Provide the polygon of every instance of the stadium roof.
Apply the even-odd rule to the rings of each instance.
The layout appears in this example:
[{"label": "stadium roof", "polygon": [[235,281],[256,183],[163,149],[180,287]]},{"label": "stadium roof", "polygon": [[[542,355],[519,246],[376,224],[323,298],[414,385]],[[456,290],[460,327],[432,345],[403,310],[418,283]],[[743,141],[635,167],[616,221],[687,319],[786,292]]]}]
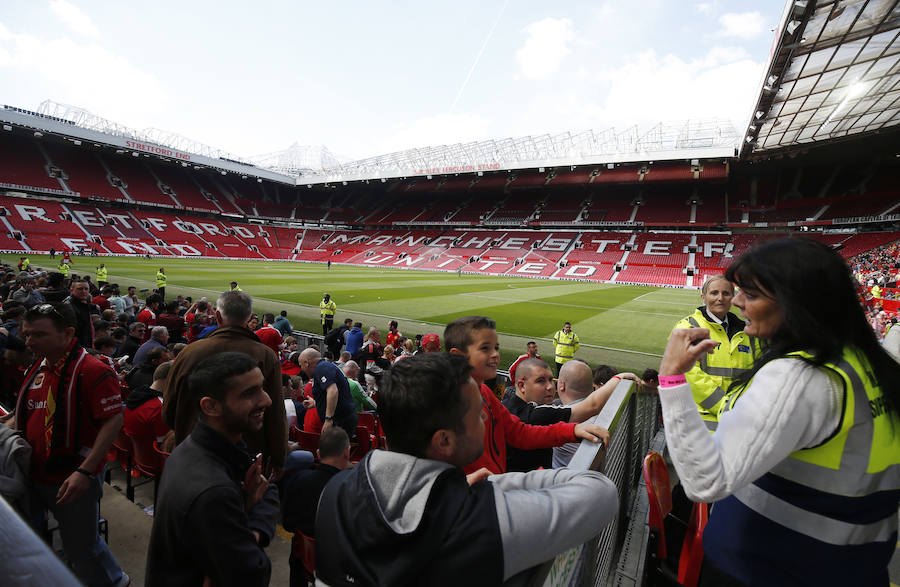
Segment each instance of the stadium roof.
[{"label": "stadium roof", "polygon": [[900,120],[900,5],[897,0],[794,0],[788,2],[776,35],[769,64],[741,150],[742,157],[896,127]]},{"label": "stadium roof", "polygon": [[139,131],[97,116],[81,108],[58,103],[47,100],[41,104],[37,112],[6,105],[0,105],[0,123],[6,132],[18,127],[34,131],[36,137],[46,133],[63,137],[78,144],[86,143],[114,148],[121,154],[129,153],[134,156],[156,157],[196,168],[211,168],[223,174],[227,172],[290,184],[296,184],[296,178],[268,169],[261,168],[248,161],[225,152],[191,140],[177,134],[150,128]]},{"label": "stadium roof", "polygon": [[449,174],[562,166],[597,165],[655,160],[734,157],[739,137],[730,121],[712,119],[660,123],[646,130],[633,126],[623,130],[609,129],[482,141],[412,149],[341,164],[323,169],[303,169],[299,182],[308,184]]}]

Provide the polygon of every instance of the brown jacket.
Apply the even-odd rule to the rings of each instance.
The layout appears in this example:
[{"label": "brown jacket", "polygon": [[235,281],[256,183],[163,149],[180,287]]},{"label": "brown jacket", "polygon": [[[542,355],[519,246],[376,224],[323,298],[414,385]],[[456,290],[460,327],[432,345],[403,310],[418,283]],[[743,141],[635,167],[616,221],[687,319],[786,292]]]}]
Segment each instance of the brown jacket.
[{"label": "brown jacket", "polygon": [[188,377],[199,362],[215,354],[223,352],[243,352],[257,360],[265,379],[264,386],[272,401],[270,408],[266,410],[262,429],[258,434],[244,436],[251,453],[262,452],[275,468],[283,468],[287,449],[287,427],[281,376],[280,363],[272,350],[260,341],[248,328],[228,326],[218,328],[205,338],[191,343],[180,352],[171,369],[164,394],[163,416],[166,423],[174,430],[176,445],[189,436],[199,416],[197,401],[189,397]]}]

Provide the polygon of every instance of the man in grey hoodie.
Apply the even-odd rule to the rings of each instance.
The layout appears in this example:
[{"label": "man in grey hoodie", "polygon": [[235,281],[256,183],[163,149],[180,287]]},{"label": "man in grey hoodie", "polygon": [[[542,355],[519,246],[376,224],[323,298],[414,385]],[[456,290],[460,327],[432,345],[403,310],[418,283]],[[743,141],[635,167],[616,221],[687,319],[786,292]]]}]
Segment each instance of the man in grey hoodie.
[{"label": "man in grey hoodie", "polygon": [[601,473],[563,469],[490,475],[485,468],[466,477],[461,467],[475,461],[485,448],[481,396],[465,357],[435,353],[410,357],[393,366],[380,389],[379,412],[390,451],[373,450],[355,468],[337,474],[322,493],[317,520],[316,574],[319,582],[331,586],[397,585],[402,584],[457,585],[465,578],[466,586],[527,583],[538,565],[596,535],[616,515],[617,496],[614,484]]}]

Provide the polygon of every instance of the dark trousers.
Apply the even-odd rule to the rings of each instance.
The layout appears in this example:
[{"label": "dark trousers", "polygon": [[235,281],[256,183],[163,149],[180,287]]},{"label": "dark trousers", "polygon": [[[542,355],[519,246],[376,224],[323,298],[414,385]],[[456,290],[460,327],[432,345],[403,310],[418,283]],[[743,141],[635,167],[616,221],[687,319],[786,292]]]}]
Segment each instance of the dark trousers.
[{"label": "dark trousers", "polygon": [[323,336],[328,334],[329,331],[333,328],[334,318],[333,317],[329,318],[322,318],[322,324]]}]

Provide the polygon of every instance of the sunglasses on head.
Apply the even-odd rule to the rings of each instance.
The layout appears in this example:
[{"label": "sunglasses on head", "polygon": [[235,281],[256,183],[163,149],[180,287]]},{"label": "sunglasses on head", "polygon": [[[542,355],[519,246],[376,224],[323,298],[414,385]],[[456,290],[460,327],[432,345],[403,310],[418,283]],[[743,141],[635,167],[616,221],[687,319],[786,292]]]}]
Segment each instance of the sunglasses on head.
[{"label": "sunglasses on head", "polygon": [[43,315],[47,315],[54,314],[62,318],[64,317],[62,315],[52,304],[46,303],[38,305],[33,308],[35,310],[39,313]]}]

